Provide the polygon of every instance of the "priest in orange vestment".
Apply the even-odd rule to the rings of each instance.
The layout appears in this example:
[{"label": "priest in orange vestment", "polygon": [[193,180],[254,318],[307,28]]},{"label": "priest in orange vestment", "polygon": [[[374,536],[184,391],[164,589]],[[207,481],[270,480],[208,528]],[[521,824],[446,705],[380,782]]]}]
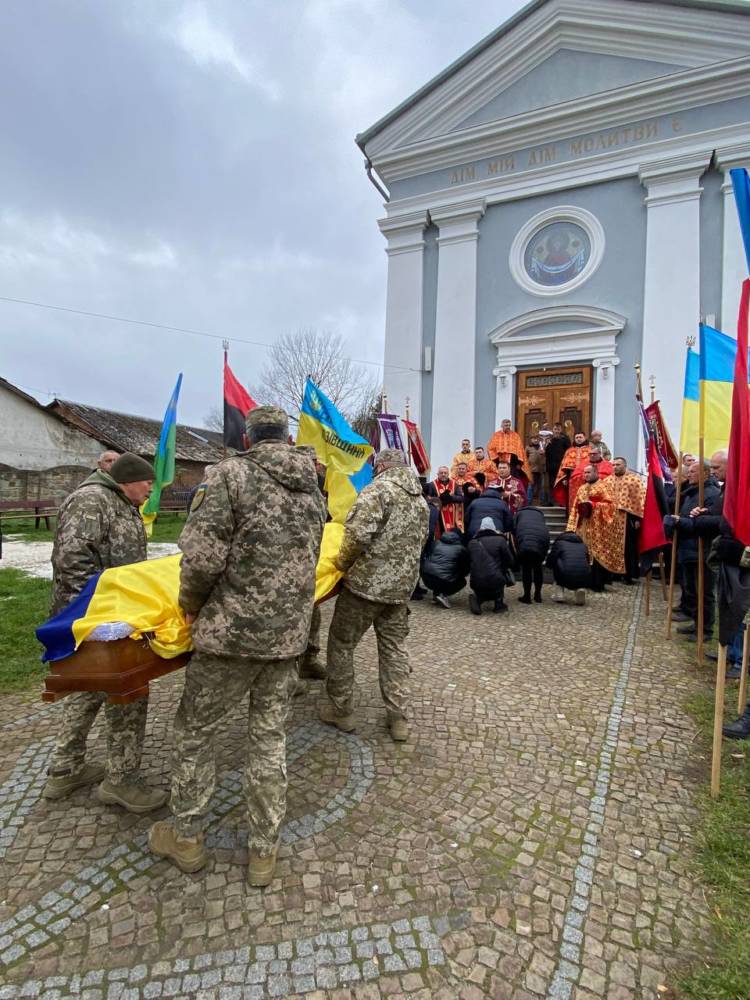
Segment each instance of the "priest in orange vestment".
[{"label": "priest in orange vestment", "polygon": [[576,532],[587,546],[589,561],[592,565],[593,590],[603,590],[608,574],[623,574],[625,570],[624,551],[624,537],[616,516],[616,504],[611,476],[600,481],[596,466],[587,464],[584,471],[584,483],[578,490],[571,508],[566,530]]},{"label": "priest in orange vestment", "polygon": [[[567,449],[563,456],[554,485],[552,493],[554,501],[561,507],[569,509],[576,494],[569,490],[569,481],[573,473],[578,467],[587,463],[589,459],[590,447],[585,434],[580,432],[575,434],[573,445]],[[578,482],[576,489],[582,484]]]},{"label": "priest in orange vestment", "polygon": [[490,457],[494,462],[504,461],[508,462],[513,470],[515,465],[521,467],[528,480],[532,479],[526,456],[526,451],[520,436],[516,431],[512,430],[510,419],[506,419],[501,422],[501,429],[495,432],[488,443],[487,450]]},{"label": "priest in orange vestment", "polygon": [[603,480],[614,473],[614,465],[610,462],[604,459],[600,450],[591,444],[588,459],[582,462],[575,468],[571,474],[568,485],[569,506],[572,506],[572,502],[575,497],[578,490],[584,483],[584,473],[585,467],[589,464],[594,465],[597,470],[599,479]]}]

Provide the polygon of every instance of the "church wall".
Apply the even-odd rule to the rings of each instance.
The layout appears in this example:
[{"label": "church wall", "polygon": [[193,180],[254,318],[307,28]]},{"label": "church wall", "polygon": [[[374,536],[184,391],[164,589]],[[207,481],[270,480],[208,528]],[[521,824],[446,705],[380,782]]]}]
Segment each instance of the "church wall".
[{"label": "church wall", "polygon": [[[724,196],[720,191],[724,178],[720,171],[712,169],[701,178],[702,191],[700,206],[700,271],[701,279],[700,312],[702,317],[714,316],[717,327],[732,335],[736,334],[736,317],[721,317],[723,212]],[[697,330],[690,333],[697,336]]]},{"label": "church wall", "polygon": [[[432,225],[426,228],[424,236],[425,244],[423,262],[423,325],[422,342],[424,359],[424,348],[430,348],[434,354],[436,319],[438,264],[439,253],[437,244],[438,230],[436,226]],[[433,397],[433,375],[431,371],[422,373],[421,384],[421,412],[426,415],[432,413]],[[422,432],[426,447],[429,455],[431,440],[431,419],[423,420]]]},{"label": "church wall", "polygon": [[647,60],[561,49],[508,87],[500,94],[464,120],[457,128],[462,129],[585,96],[613,90],[620,87],[679,71],[686,67]]},{"label": "church wall", "polygon": [[[615,410],[616,448],[636,461],[637,425],[633,418],[634,365],[639,358],[642,334],[644,263],[645,254],[646,214],[643,188],[636,177],[490,206],[480,223],[478,250],[478,289],[476,363],[477,404],[475,414],[475,437],[485,442],[495,428],[495,380],[491,371],[497,363],[497,353],[488,335],[506,320],[532,310],[559,304],[580,304],[612,310],[627,317],[627,325],[616,341],[620,365],[615,371]],[[540,297],[527,292],[516,283],[509,270],[509,253],[514,237],[524,223],[539,212],[562,205],[576,205],[594,214],[604,228],[606,245],[603,260],[594,275],[580,287],[566,294]]]}]

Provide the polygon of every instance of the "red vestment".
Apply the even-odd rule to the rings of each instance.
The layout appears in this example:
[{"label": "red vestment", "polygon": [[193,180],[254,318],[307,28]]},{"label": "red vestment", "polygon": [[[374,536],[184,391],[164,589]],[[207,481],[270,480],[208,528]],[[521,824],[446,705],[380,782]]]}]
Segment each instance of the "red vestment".
[{"label": "red vestment", "polygon": [[[440,516],[436,536],[440,537],[444,532],[454,529],[464,532],[464,503],[444,503],[440,502]],[[461,493],[461,488],[453,478],[444,483],[437,479],[432,482],[439,500],[443,494],[456,495]]]},{"label": "red vestment", "polygon": [[[568,483],[569,490],[568,495],[569,499],[568,508],[571,509],[574,500],[578,491],[584,482],[584,470],[587,465],[591,464],[587,456],[586,460],[582,461],[572,472]],[[614,466],[606,460],[602,459],[602,461],[596,465],[599,475],[599,479],[602,480],[614,473]]]}]

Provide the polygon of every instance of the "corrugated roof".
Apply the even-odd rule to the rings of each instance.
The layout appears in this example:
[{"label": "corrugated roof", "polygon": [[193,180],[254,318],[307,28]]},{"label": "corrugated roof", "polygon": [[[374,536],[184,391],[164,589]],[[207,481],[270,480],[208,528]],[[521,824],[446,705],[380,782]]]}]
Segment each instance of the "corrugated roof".
[{"label": "corrugated roof", "polygon": [[[161,431],[162,421],[135,415],[125,414],[68,400],[56,399],[46,407],[79,425],[85,424],[95,438],[119,450],[126,450],[150,457],[155,455]],[[223,443],[221,434],[207,429],[178,424],[176,434],[176,460],[210,463],[221,458]],[[207,440],[201,442],[195,435]]]},{"label": "corrugated roof", "polygon": [[[367,129],[355,137],[355,142],[366,156],[366,143],[444,82],[538,9],[544,6],[550,0],[532,0],[521,9],[406,99]],[[746,0],[623,0],[629,3],[663,4],[691,9],[710,10],[728,13],[750,14],[750,3]]]}]

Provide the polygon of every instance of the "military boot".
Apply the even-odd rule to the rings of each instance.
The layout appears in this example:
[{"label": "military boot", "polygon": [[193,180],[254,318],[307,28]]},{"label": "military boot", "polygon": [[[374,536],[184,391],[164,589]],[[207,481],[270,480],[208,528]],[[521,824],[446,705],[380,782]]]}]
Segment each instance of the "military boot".
[{"label": "military boot", "polygon": [[292,697],[297,698],[307,694],[309,690],[309,686],[307,682],[298,677],[295,682],[294,689],[292,693]]},{"label": "military boot", "polygon": [[208,854],[204,846],[203,834],[199,833],[194,836],[184,836],[179,834],[171,822],[167,821],[159,821],[151,827],[148,838],[149,848],[153,854],[168,859],[184,872],[189,873],[197,872],[205,866],[208,860]]},{"label": "military boot", "polygon": [[730,723],[723,726],[722,729],[723,735],[731,739],[735,739],[742,740],[750,737],[750,706],[748,706],[744,714]]},{"label": "military boot", "polygon": [[43,798],[50,800],[57,800],[65,798],[77,789],[95,783],[101,782],[105,775],[105,770],[103,766],[96,764],[84,764],[82,768],[75,772],[69,770],[64,772],[50,772],[42,793]]},{"label": "military boot", "polygon": [[409,734],[407,721],[404,717],[396,715],[392,713],[388,713],[388,724],[390,733],[393,740],[397,742],[403,742],[407,740]]},{"label": "military boot", "polygon": [[263,856],[254,851],[249,851],[248,868],[248,880],[250,886],[257,887],[264,887],[270,884],[273,879],[275,871],[278,846],[277,844],[271,854]]},{"label": "military boot", "polygon": [[583,588],[578,588],[575,592],[575,604],[578,606],[584,606],[586,603],[586,590]]},{"label": "military boot", "polygon": [[117,784],[105,779],[99,786],[97,795],[100,801],[105,804],[118,804],[128,811],[135,814],[143,814],[165,806],[170,794],[164,790],[151,788],[141,781]]},{"label": "military boot", "polygon": [[325,723],[334,726],[343,732],[348,733],[353,732],[356,727],[354,717],[351,713],[343,715],[337,713],[331,701],[327,701],[320,706],[319,715],[320,720]]}]

